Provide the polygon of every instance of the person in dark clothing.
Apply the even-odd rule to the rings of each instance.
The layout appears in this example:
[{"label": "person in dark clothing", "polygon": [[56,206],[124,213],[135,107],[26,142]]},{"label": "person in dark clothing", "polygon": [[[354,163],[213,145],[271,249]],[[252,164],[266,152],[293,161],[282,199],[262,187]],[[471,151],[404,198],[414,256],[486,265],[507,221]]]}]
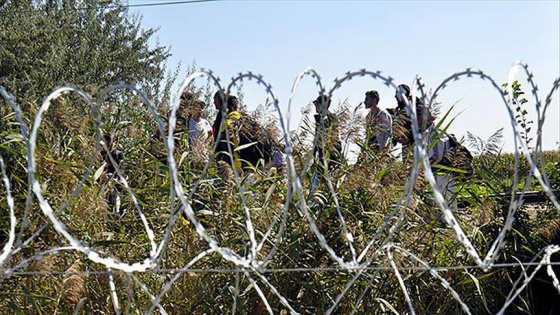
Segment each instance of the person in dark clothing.
[{"label": "person in dark clothing", "polygon": [[[402,146],[402,153],[403,161],[408,155],[410,150],[414,145],[414,136],[412,127],[411,112],[407,110],[407,106],[413,106],[413,101],[410,88],[407,84],[402,84],[397,87],[395,95],[397,102],[397,107],[388,111],[393,118],[393,124],[392,128],[393,138],[393,146],[400,142]],[[419,98],[415,98],[415,105],[417,117],[417,121],[420,131],[424,131],[433,123],[434,119],[429,110]]]},{"label": "person in dark clothing", "polygon": [[[214,95],[213,100],[215,107],[215,108],[217,112],[216,117],[212,125],[212,130],[214,141],[215,142],[216,142],[219,134],[220,128],[222,121],[222,108],[227,102],[228,95],[222,90],[218,90]],[[227,109],[226,112],[227,114]]]},{"label": "person in dark clothing", "polygon": [[[189,113],[188,108],[196,99],[196,94],[186,91],[181,94],[179,105],[176,112],[176,121],[173,134],[175,148],[180,148],[187,145],[189,140]],[[163,135],[157,127],[154,133],[153,140],[159,142],[167,137],[167,134],[169,130],[168,122],[171,114],[171,109],[169,109],[166,114],[164,122]],[[159,158],[165,161],[166,157],[166,153],[163,153],[163,147],[161,149]]]},{"label": "person in dark clothing", "polygon": [[[108,148],[108,152],[103,148],[101,152],[102,157],[104,162],[107,163],[106,175],[110,178],[120,178],[116,168],[120,169],[121,162],[124,160],[124,153],[116,148],[116,144],[117,140],[116,136],[108,134],[105,134],[103,140]],[[112,163],[110,157],[112,157],[115,162],[116,166]]]},{"label": "person in dark clothing", "polygon": [[338,120],[335,114],[329,111],[331,101],[329,97],[325,95],[320,95],[313,102],[317,114],[314,115],[315,123],[315,131],[313,147],[313,153],[315,169],[311,181],[311,190],[315,189],[319,183],[319,180],[328,178],[329,173],[342,164],[343,160],[342,146],[340,138]]},{"label": "person in dark clothing", "polygon": [[224,122],[221,109],[223,105],[220,95],[218,98],[218,102],[215,95],[215,103],[217,110],[220,105],[220,111],[213,126],[218,128],[215,139],[217,143],[216,154],[216,160],[225,162],[239,171],[241,170],[241,165],[239,152],[235,150],[239,145],[239,130],[242,115],[238,110],[238,101],[237,97],[230,95],[226,96],[225,104],[227,107],[227,112]]},{"label": "person in dark clothing", "polygon": [[[123,171],[121,167],[124,159],[124,153],[120,150],[117,149],[117,140],[116,136],[108,134],[103,135],[103,141],[105,142],[107,149],[103,148],[101,152],[103,161],[106,165],[105,174],[110,182],[114,182],[109,192],[105,195],[105,199],[111,211],[115,215],[123,215],[127,209],[121,206],[121,194],[125,191],[122,182],[122,177]],[[110,160],[114,160],[114,163]]]},{"label": "person in dark clothing", "polygon": [[176,123],[173,135],[175,142],[175,147],[180,147],[187,144],[189,139],[189,114],[187,108],[192,103],[194,96],[187,92],[182,95],[180,103],[176,113]]},{"label": "person in dark clothing", "polygon": [[318,162],[322,164],[325,157],[330,170],[331,169],[342,163],[342,146],[340,138],[338,122],[337,116],[327,109],[330,107],[331,101],[329,97],[325,95],[320,95],[317,99],[313,101],[317,114],[314,115],[315,123],[315,136],[313,153]]},{"label": "person in dark clothing", "polygon": [[[223,161],[231,166],[235,166],[237,170],[249,170],[255,167],[261,167],[272,161],[273,149],[273,135],[256,120],[250,116],[239,111],[239,99],[235,96],[226,94],[219,91],[214,95],[214,104],[219,111],[213,125],[214,135],[214,139],[217,143],[216,154],[216,161]],[[225,117],[221,110],[225,103],[226,111]],[[235,150],[238,146],[243,146],[243,149]]]}]

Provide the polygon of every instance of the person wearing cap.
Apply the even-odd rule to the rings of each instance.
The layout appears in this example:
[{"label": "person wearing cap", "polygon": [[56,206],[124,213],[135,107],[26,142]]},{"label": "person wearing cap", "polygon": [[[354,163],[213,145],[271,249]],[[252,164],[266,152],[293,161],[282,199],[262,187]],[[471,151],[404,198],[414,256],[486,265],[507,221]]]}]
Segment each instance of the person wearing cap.
[{"label": "person wearing cap", "polygon": [[379,93],[375,90],[370,90],[365,93],[365,100],[364,102],[365,106],[369,111],[366,117],[366,137],[365,141],[367,146],[376,153],[387,151],[391,150],[392,144],[391,140],[392,134],[392,117],[386,110],[382,109],[378,106],[380,98]]},{"label": "person wearing cap", "polygon": [[334,114],[327,109],[330,107],[331,101],[329,97],[321,94],[313,102],[317,114],[314,115],[315,121],[314,158],[315,157],[321,166],[323,163],[327,163],[329,170],[331,170],[342,163],[342,147],[339,132],[338,121],[335,114]]}]

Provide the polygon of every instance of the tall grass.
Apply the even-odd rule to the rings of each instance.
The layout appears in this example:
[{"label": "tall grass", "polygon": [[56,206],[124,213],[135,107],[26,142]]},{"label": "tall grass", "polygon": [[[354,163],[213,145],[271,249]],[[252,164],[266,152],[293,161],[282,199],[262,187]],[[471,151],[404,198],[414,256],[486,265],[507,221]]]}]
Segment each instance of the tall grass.
[{"label": "tall grass", "polygon": [[[150,295],[158,295],[174,276],[180,274],[159,303],[170,314],[267,314],[267,307],[251,279],[255,281],[274,313],[285,314],[289,311],[278,296],[282,296],[297,311],[303,314],[325,313],[340,299],[333,311],[338,314],[409,314],[403,290],[391,266],[391,260],[396,265],[417,314],[463,314],[461,308],[448,289],[416,260],[401,251],[393,251],[390,260],[385,246],[387,240],[412,252],[418,259],[435,268],[469,307],[472,314],[494,314],[499,310],[522,271],[521,267],[498,267],[485,271],[476,267],[451,230],[442,223],[429,186],[421,176],[413,185],[412,197],[407,208],[396,206],[411,172],[411,163],[399,161],[388,155],[371,155],[354,165],[344,165],[330,174],[335,193],[324,182],[310,193],[310,175],[300,177],[304,193],[288,200],[288,211],[282,211],[291,184],[284,176],[267,167],[242,174],[239,182],[219,174],[225,170],[211,161],[207,147],[189,147],[185,141],[178,141],[175,152],[181,183],[186,191],[193,191],[191,202],[198,219],[219,245],[243,256],[251,252],[246,213],[247,209],[258,241],[268,232],[272,235],[255,257],[268,262],[261,274],[278,292],[274,292],[259,274],[235,265],[214,252],[203,257],[189,270],[179,271],[208,247],[187,219],[172,227],[169,243],[156,269],[145,273],[123,273],[92,262],[78,252],[61,250],[42,255],[37,254],[67,245],[65,240],[49,225],[35,200],[28,214],[25,210],[27,191],[25,153],[20,139],[9,141],[17,131],[13,115],[9,111],[1,113],[2,155],[6,157],[16,205],[21,249],[1,269],[15,268],[14,272],[1,276],[0,312],[20,314],[113,314],[116,310],[111,298],[111,280],[115,285],[121,313],[138,315],[153,306]],[[118,183],[103,176],[103,162],[95,147],[96,126],[89,113],[89,105],[71,97],[58,99],[48,113],[39,137],[37,173],[46,196],[69,231],[87,246],[125,262],[143,261],[149,254],[150,244],[131,198],[125,191],[121,192],[122,204],[127,211],[121,215],[112,213],[105,196]],[[102,108],[106,132],[118,133],[119,147],[125,154],[122,172],[156,236],[156,242],[161,241],[171,216],[180,208],[172,193],[164,146],[153,119],[133,98],[115,97]],[[508,204],[486,196],[512,190],[513,154],[481,155],[475,159],[475,176],[459,183],[461,193],[470,203],[468,208],[456,212],[457,219],[481,255],[487,251],[502,225]],[[546,206],[540,209],[520,212],[497,263],[529,262],[545,245],[557,242],[560,225],[553,208]],[[353,256],[344,228],[353,235],[353,246],[358,253],[368,247],[369,268],[361,271],[341,268],[324,249],[299,206],[302,201],[306,203],[319,231],[336,254],[349,262]],[[301,175],[309,148],[305,141],[307,129],[303,128],[293,138],[296,173]],[[509,309],[508,314],[530,314],[536,309],[530,286]],[[79,194],[70,200],[87,167],[90,155],[96,156],[92,171]],[[349,115],[342,123],[348,125],[347,131],[355,133],[361,120]],[[545,152],[546,165],[559,165],[560,152]],[[548,172],[552,183],[558,183],[559,169],[550,166]],[[395,217],[386,222],[396,209],[405,219],[397,226]],[[530,169],[523,161],[517,171],[523,176]],[[42,231],[24,247],[22,243],[43,227]],[[0,231],[8,231],[8,220],[1,220]],[[30,104],[25,121],[30,122],[34,112]],[[1,191],[0,204],[6,205],[6,193]],[[204,177],[201,172],[209,160],[210,164]],[[531,182],[531,189],[540,189],[536,183]]]}]

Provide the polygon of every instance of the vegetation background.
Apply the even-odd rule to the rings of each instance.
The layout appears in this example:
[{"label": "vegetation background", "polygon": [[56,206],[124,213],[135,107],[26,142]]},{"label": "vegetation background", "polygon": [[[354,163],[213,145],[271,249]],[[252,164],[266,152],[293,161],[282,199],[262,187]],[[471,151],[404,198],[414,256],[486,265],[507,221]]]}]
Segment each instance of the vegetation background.
[{"label": "vegetation background", "polygon": [[[339,167],[331,176],[339,209],[329,188],[322,184],[303,201],[294,195],[287,212],[282,211],[290,185],[284,175],[270,168],[256,169],[239,180],[219,181],[221,169],[210,162],[206,176],[200,176],[208,162],[208,148],[189,149],[185,140],[178,140],[175,152],[180,178],[200,221],[221,246],[245,256],[251,251],[245,223],[248,208],[258,238],[267,233],[273,222],[282,221],[284,232],[270,231],[282,241],[265,243],[257,259],[263,259],[271,252],[265,277],[300,314],[325,313],[340,294],[341,299],[334,312],[341,314],[409,314],[409,308],[397,277],[391,269],[391,261],[398,267],[417,314],[463,314],[459,303],[422,264],[398,251],[392,259],[381,248],[386,237],[437,270],[475,314],[494,314],[502,308],[511,290],[519,286],[517,281],[536,267],[522,264],[538,259],[544,246],[558,243],[560,226],[557,210],[547,203],[520,208],[495,267],[485,271],[475,266],[451,229],[441,223],[431,189],[422,176],[414,184],[413,195],[402,224],[396,231],[384,226],[402,193],[411,171],[410,163],[367,153],[361,163]],[[178,271],[209,247],[186,220],[173,226],[166,250],[155,271],[140,273],[112,272],[75,251],[65,251],[66,242],[49,223],[35,199],[29,200],[27,153],[15,114],[5,99],[0,100],[0,148],[15,200],[17,238],[12,256],[0,265],[0,314],[110,314],[116,312],[111,298],[110,277],[114,279],[121,314],[141,314],[153,305],[149,293],[157,295],[174,276],[180,275],[160,302],[169,314],[267,313],[266,305],[248,278],[254,275],[214,253],[201,258],[188,272]],[[164,143],[152,112],[134,93],[113,93],[98,101],[104,132],[117,135],[119,147],[127,156],[121,168],[137,201],[137,205],[125,191],[121,195],[126,214],[115,216],[104,198],[118,184],[102,175],[103,164],[96,141],[97,127],[90,102],[69,94],[56,99],[44,117],[37,142],[37,175],[45,196],[69,231],[88,247],[126,262],[143,261],[150,253],[150,243],[136,210],[136,205],[144,213],[159,243],[177,206],[173,196]],[[55,87],[70,83],[84,90],[96,99],[106,86],[120,82],[136,83],[157,106],[159,118],[167,119],[170,90],[179,73],[164,66],[170,52],[166,47],[148,45],[156,30],[141,31],[138,18],[129,15],[121,1],[71,0],[58,1],[0,0],[0,85],[10,92],[23,112],[24,123],[29,129],[45,97]],[[475,174],[459,183],[459,191],[467,207],[457,213],[457,219],[481,255],[487,251],[503,225],[511,200],[491,197],[514,189],[543,190],[530,175],[530,166],[523,158],[515,169],[515,154],[500,152],[500,131],[486,141],[471,133],[467,142],[475,153]],[[371,265],[350,287],[346,287],[355,274],[340,267],[324,250],[297,205],[306,202],[328,244],[347,261],[352,255],[343,232],[343,223],[355,235],[354,246],[358,252],[367,246],[373,235],[377,235]],[[556,292],[543,268],[507,310],[507,314],[553,314],[560,310]],[[310,176],[303,173],[313,124],[305,120],[297,133],[291,135],[294,162],[304,188],[310,186]],[[354,116],[345,103],[336,109],[344,127],[343,140],[359,142],[363,117]],[[541,153],[551,189],[560,189],[560,151]],[[6,187],[1,187],[0,243],[6,244],[9,228]],[[255,279],[274,313],[287,313],[286,307],[261,279]],[[276,128],[265,103],[254,115],[266,128]],[[523,115],[522,88],[517,86],[518,116],[528,129],[532,123]],[[73,195],[88,168],[91,172],[78,195]],[[194,91],[206,99],[213,92],[208,88]],[[513,188],[515,171],[522,180]],[[93,167],[88,164],[90,155],[94,157]],[[346,222],[340,221],[339,208]]]}]

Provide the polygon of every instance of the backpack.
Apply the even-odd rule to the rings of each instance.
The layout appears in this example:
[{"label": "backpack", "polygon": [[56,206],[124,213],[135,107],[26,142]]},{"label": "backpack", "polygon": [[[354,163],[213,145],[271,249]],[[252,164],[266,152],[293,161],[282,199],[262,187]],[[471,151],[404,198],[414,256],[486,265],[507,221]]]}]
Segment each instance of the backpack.
[{"label": "backpack", "polygon": [[459,142],[453,134],[446,134],[448,138],[449,149],[445,153],[443,158],[440,164],[456,170],[451,172],[457,173],[459,176],[468,177],[472,176],[474,173],[473,161],[473,157],[470,151],[463,145]]},{"label": "backpack", "polygon": [[[411,118],[404,107],[398,107],[396,108],[388,108],[387,111],[390,115],[393,121],[392,127],[393,141],[393,146],[405,139],[410,143],[414,143],[413,131]],[[425,106],[421,100],[417,98],[416,101],[416,109],[417,117],[421,117],[425,119],[424,126],[418,126],[421,128],[426,128],[434,120],[434,116],[431,113],[428,107]]]},{"label": "backpack", "polygon": [[340,130],[338,116],[328,111],[326,115],[322,116],[318,114],[314,115],[315,121],[315,133],[316,141],[314,149],[314,155],[317,154],[317,157],[321,160],[327,151],[328,152],[330,161],[337,162],[329,164],[332,168],[337,164],[341,164],[343,160],[342,144],[340,139],[339,128]]},{"label": "backpack", "polygon": [[[239,148],[234,154],[236,159],[240,159],[243,166],[253,167],[258,165],[262,166],[262,161],[266,164],[272,161],[274,149],[274,136],[271,131],[264,127],[252,116],[239,113],[234,117],[228,117],[227,122],[227,127],[230,131],[234,145]],[[226,134],[222,134],[220,144],[218,151],[227,152],[227,141],[224,140]],[[224,156],[229,164],[230,160],[228,157]]]}]

